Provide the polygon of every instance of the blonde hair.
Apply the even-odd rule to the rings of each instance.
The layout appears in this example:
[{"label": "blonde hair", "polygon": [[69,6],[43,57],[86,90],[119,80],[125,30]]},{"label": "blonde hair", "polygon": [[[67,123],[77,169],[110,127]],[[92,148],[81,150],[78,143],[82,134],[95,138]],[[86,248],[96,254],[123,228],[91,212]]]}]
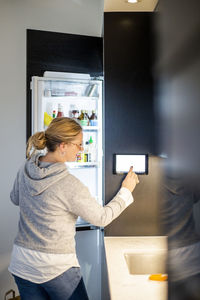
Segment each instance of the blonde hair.
[{"label": "blonde hair", "polygon": [[46,131],[37,132],[28,139],[27,146],[26,154],[28,158],[29,159],[30,159],[32,155],[37,151],[35,150],[42,150],[46,148],[51,152],[54,152],[59,144],[63,142],[67,143],[71,141],[82,131],[82,127],[73,119],[66,117],[59,117],[61,118],[56,118],[52,120],[52,121],[46,130]]}]

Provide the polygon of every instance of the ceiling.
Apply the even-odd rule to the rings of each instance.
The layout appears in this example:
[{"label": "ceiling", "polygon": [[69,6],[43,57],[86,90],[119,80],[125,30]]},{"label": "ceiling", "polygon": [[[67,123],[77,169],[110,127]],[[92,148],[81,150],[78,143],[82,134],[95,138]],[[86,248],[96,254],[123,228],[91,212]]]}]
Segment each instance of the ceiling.
[{"label": "ceiling", "polygon": [[131,4],[132,3],[128,3],[127,0],[104,0],[104,11],[107,12],[114,12],[121,11],[119,12],[125,11],[129,12],[128,11],[132,12],[137,11],[154,11],[155,8],[158,2],[158,0],[140,0],[140,2]]}]

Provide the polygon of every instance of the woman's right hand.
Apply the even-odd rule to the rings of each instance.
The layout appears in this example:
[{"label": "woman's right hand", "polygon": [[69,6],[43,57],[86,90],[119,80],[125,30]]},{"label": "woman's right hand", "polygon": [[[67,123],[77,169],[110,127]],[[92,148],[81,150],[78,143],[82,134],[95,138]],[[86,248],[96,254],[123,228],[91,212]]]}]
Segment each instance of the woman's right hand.
[{"label": "woman's right hand", "polygon": [[128,189],[130,189],[128,190],[132,193],[136,186],[139,182],[138,176],[133,172],[133,167],[130,167],[130,169],[127,175],[123,181],[122,183],[122,187],[124,187]]}]

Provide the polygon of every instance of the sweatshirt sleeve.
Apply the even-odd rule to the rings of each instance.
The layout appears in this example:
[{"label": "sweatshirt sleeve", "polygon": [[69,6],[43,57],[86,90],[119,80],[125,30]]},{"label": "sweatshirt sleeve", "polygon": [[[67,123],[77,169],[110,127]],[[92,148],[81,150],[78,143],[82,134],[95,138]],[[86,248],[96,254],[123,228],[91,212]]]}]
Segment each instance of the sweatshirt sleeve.
[{"label": "sweatshirt sleeve", "polygon": [[102,227],[106,226],[110,223],[122,213],[128,205],[129,206],[133,201],[132,193],[126,188],[121,188],[114,198],[105,206],[100,205],[94,197],[92,197],[87,187],[83,185],[81,190],[75,192],[73,196],[72,201],[70,201],[69,208],[71,212],[92,224],[96,226]]},{"label": "sweatshirt sleeve", "polygon": [[13,203],[14,204],[18,206],[19,204],[19,172],[18,172],[15,180],[14,183],[13,187],[10,194],[10,198]]}]

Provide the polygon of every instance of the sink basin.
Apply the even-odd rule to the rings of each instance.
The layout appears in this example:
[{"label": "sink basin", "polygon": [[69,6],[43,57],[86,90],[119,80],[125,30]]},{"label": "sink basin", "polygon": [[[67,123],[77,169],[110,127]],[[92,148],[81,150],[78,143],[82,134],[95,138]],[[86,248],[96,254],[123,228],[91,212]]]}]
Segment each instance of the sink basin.
[{"label": "sink basin", "polygon": [[166,274],[166,269],[165,264],[168,250],[167,243],[167,236],[132,236],[110,237],[106,237],[104,237],[108,275],[110,294],[110,299],[115,300],[119,300],[123,299],[130,300],[144,300],[148,299],[159,300],[167,300],[168,281],[157,282],[149,279],[149,275],[159,273]]},{"label": "sink basin", "polygon": [[155,249],[157,250],[153,250],[142,252],[136,252],[124,253],[124,255],[128,268],[130,274],[135,275],[153,274],[162,273],[166,273],[166,266],[167,252],[164,250],[159,250]]}]

